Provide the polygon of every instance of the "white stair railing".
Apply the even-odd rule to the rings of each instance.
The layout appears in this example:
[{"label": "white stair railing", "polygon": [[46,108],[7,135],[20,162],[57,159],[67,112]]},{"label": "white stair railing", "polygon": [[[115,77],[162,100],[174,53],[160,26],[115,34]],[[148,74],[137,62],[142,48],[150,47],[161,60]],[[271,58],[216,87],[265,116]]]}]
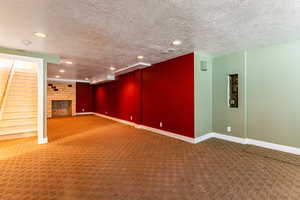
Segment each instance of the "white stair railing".
[{"label": "white stair railing", "polygon": [[0,102],[0,120],[4,119],[3,118],[4,109],[6,104],[7,99],[9,91],[10,88],[13,80],[13,78],[15,71],[15,64],[14,66],[15,61],[13,61],[9,74],[8,80],[7,80],[5,88]]}]

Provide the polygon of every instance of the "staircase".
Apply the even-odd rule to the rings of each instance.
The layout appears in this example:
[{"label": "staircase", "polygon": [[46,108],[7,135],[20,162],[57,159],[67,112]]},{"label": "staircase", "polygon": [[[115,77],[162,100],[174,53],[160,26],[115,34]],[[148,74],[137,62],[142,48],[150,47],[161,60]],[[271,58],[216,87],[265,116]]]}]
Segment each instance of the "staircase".
[{"label": "staircase", "polygon": [[0,139],[9,139],[22,137],[35,136],[37,133],[37,73],[35,67],[23,67],[18,65],[16,66],[12,66],[12,70],[10,72],[5,90],[5,91],[2,95],[2,99],[0,107]]}]

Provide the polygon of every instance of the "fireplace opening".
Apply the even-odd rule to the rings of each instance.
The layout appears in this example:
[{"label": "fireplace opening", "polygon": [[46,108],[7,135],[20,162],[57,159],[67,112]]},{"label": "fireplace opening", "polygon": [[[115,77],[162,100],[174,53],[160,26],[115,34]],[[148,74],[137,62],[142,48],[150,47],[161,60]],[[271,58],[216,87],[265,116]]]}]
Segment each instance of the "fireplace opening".
[{"label": "fireplace opening", "polygon": [[70,100],[52,100],[52,117],[57,117],[72,116],[72,101]]}]

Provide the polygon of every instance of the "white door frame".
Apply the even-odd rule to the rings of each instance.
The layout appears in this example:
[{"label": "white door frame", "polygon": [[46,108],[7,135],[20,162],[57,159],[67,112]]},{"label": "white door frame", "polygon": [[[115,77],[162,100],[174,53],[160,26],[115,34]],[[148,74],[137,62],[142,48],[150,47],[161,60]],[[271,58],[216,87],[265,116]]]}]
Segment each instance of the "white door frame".
[{"label": "white door frame", "polygon": [[0,56],[3,57],[10,59],[14,59],[32,62],[34,62],[38,64],[38,70],[37,68],[38,76],[38,86],[37,84],[38,90],[38,109],[37,134],[38,144],[43,144],[48,143],[47,132],[47,119],[46,115],[47,105],[46,101],[47,95],[46,87],[47,83],[47,66],[44,62],[44,59],[31,57],[21,56],[10,54],[4,54],[0,53]]}]

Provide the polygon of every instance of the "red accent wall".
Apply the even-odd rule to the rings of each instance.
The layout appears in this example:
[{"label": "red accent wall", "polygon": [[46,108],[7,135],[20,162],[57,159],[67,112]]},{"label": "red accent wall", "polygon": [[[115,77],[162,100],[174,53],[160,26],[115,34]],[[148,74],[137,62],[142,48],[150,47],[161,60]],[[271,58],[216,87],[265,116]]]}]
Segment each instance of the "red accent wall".
[{"label": "red accent wall", "polygon": [[84,112],[92,112],[93,108],[92,110],[92,88],[89,83],[81,83],[77,82],[76,85],[76,111],[77,113]]},{"label": "red accent wall", "polygon": [[[150,67],[135,71],[124,75],[118,76],[116,81],[105,83],[94,87],[94,110],[95,112],[130,121],[130,116],[133,116],[133,122],[156,128],[161,129],[194,138],[194,54],[192,53],[159,63],[155,64]],[[160,127],[160,122],[163,122],[163,127]]]},{"label": "red accent wall", "polygon": [[176,133],[190,137],[194,137],[194,53],[156,64],[143,70],[142,78],[143,82],[143,96],[142,100],[143,104],[143,123],[144,125],[156,128],[160,128],[160,121],[164,124],[161,129]]},{"label": "red accent wall", "polygon": [[94,92],[95,92],[94,97],[94,111],[101,114],[105,114],[110,116],[137,123],[141,124],[141,72],[142,71],[138,70],[133,72],[119,76],[118,75],[117,80],[96,86],[95,85]]}]

